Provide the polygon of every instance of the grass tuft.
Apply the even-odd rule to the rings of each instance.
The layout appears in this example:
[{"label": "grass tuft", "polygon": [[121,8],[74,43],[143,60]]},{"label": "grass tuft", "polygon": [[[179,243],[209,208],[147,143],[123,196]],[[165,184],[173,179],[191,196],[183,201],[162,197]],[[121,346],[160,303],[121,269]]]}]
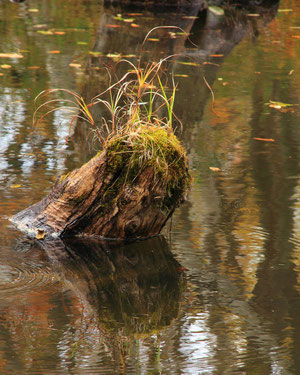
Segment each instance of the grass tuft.
[{"label": "grass tuft", "polygon": [[[45,90],[37,96],[36,102],[57,93],[67,94],[70,98],[63,101],[59,99],[50,99],[39,105],[34,114],[33,121],[34,129],[38,126],[45,116],[57,110],[61,110],[72,114],[69,129],[69,135],[74,122],[78,118],[82,119],[89,124],[89,130],[94,133],[100,144],[100,151],[111,149],[114,144],[115,157],[119,153],[130,153],[128,168],[132,170],[142,169],[151,164],[157,175],[165,179],[171,186],[173,177],[176,177],[175,166],[183,168],[185,173],[187,164],[185,152],[174,133],[174,117],[178,125],[183,126],[174,113],[174,106],[176,90],[176,85],[173,78],[169,80],[164,71],[165,66],[173,56],[166,57],[157,62],[151,62],[142,67],[142,59],[141,55],[136,64],[124,59],[117,63],[116,69],[121,64],[126,64],[128,68],[127,72],[120,78],[115,74],[115,82],[113,83],[111,72],[107,70],[110,83],[109,87],[95,97],[87,104],[83,98],[75,92],[64,89],[57,89]],[[96,123],[90,109],[95,106],[102,106],[109,111],[109,119],[102,119],[101,123]],[[159,29],[154,27],[147,35],[141,47],[143,47],[152,31]],[[132,168],[137,162],[139,168]],[[165,26],[164,28],[171,28],[171,26]],[[120,145],[127,146],[119,148]]]}]

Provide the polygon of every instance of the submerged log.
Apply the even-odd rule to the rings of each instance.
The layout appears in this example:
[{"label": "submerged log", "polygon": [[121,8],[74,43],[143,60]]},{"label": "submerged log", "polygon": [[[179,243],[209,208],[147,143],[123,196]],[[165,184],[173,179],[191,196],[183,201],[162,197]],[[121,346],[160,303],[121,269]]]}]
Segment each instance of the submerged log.
[{"label": "submerged log", "polygon": [[191,179],[189,174],[185,152],[173,132],[155,126],[151,127],[142,126],[127,135],[116,136],[109,140],[102,151],[80,168],[60,177],[55,184],[50,194],[41,201],[16,214],[12,219],[19,229],[25,232],[30,236],[39,239],[47,237],[94,236],[106,238],[123,239],[134,239],[150,237],[159,234],[176,207],[183,202],[190,185]]}]

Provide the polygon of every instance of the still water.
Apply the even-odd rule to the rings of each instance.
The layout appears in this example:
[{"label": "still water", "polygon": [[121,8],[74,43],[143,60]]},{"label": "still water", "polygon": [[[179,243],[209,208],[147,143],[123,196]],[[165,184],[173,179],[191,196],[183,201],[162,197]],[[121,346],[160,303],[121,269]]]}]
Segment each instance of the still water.
[{"label": "still water", "polygon": [[[207,11],[200,7],[154,12],[152,8],[143,9],[119,7],[92,0],[39,1],[30,0],[17,4],[4,0],[0,4],[0,326],[0,374],[300,374],[300,368],[300,94],[300,4],[295,0],[256,2],[256,7],[247,9],[210,7]],[[163,236],[130,245],[75,241],[58,242],[46,247],[27,239],[10,224],[7,217],[36,202],[47,194],[58,177],[89,159],[97,151],[90,140],[86,141],[87,130],[78,122],[68,142],[69,120],[64,112],[53,112],[40,123],[36,132],[32,133],[32,119],[35,108],[34,98],[44,89],[61,88],[76,91],[88,100],[103,90],[108,83],[105,67],[111,67],[123,57],[135,61],[139,57],[142,42],[149,30],[160,25],[176,25],[190,33],[190,40],[176,30],[162,29],[154,31],[143,49],[143,59],[152,62],[174,53],[166,74],[173,74],[178,86],[174,111],[184,124],[179,136],[187,150],[193,181],[187,201],[176,211]]]}]

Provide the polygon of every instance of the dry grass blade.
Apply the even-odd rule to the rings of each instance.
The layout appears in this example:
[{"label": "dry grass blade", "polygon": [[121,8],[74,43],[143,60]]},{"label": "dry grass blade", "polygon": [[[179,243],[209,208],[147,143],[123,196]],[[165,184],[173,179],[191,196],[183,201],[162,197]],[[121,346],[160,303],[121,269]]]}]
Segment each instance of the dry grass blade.
[{"label": "dry grass blade", "polygon": [[[81,96],[71,90],[63,89],[52,89],[43,91],[36,97],[36,101],[43,100],[51,95],[63,94],[72,97],[62,99],[56,98],[46,101],[38,106],[33,117],[34,128],[48,115],[57,110],[62,110],[72,114],[69,129],[69,135],[74,122],[78,118],[88,122],[91,130],[99,141],[103,149],[108,141],[117,136],[124,141],[131,143],[134,149],[137,139],[144,137],[145,144],[144,151],[140,156],[140,160],[145,160],[154,156],[155,140],[148,136],[145,130],[152,127],[156,129],[165,129],[168,133],[173,132],[173,118],[182,126],[174,113],[176,85],[172,76],[172,82],[171,93],[166,87],[167,77],[164,71],[164,65],[175,55],[171,55],[161,59],[157,62],[148,63],[143,67],[141,66],[142,54],[136,65],[131,61],[124,59],[117,62],[114,70],[115,82],[113,82],[111,71],[107,70],[110,85],[105,90],[97,95],[87,104]],[[97,105],[110,112],[110,120],[103,118],[96,122],[90,109]],[[148,32],[141,46],[141,52],[151,33],[159,29],[177,29],[186,34],[184,30],[176,26],[163,26],[154,28]],[[130,69],[119,78],[116,72],[117,68],[122,64],[127,64]],[[141,147],[138,152],[143,152]],[[161,153],[159,149],[155,151]]]}]

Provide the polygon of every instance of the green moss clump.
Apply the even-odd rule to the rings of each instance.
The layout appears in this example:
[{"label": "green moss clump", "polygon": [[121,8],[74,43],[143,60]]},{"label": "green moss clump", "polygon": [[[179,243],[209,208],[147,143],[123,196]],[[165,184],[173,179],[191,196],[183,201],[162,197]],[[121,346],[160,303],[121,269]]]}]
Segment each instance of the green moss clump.
[{"label": "green moss clump", "polygon": [[188,170],[186,154],[184,149],[171,129],[158,126],[145,126],[141,125],[134,130],[127,134],[116,135],[107,142],[105,149],[107,157],[107,169],[106,174],[114,174],[116,178],[112,185],[106,192],[102,199],[109,203],[117,197],[125,184],[130,186],[145,168],[152,167],[154,171],[156,180],[160,185],[164,191],[162,199],[157,199],[156,202],[162,211],[167,214],[178,204],[182,201],[191,183],[191,178]]}]

